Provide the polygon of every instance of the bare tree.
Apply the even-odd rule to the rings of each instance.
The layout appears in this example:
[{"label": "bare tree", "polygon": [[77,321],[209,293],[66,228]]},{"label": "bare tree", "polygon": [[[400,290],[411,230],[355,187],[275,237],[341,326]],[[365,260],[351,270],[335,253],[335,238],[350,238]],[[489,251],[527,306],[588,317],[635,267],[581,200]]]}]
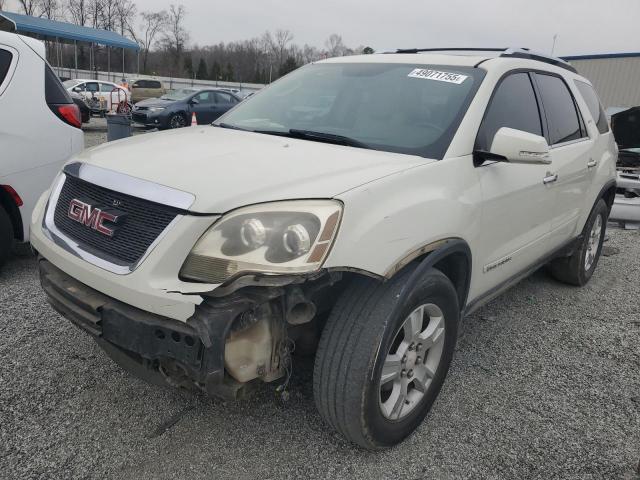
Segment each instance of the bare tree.
[{"label": "bare tree", "polygon": [[182,70],[181,62],[182,56],[189,38],[189,36],[184,26],[184,21],[186,14],[186,8],[182,5],[177,5],[171,4],[168,12],[166,30],[162,42],[164,49],[173,57],[174,63],[172,66],[172,72],[178,72]]},{"label": "bare tree", "polygon": [[141,33],[137,35],[133,31],[129,31],[141,47],[143,52],[143,72],[147,72],[147,68],[149,53],[158,36],[162,34],[168,23],[168,15],[165,10],[158,12],[141,12],[142,22],[140,27]]},{"label": "bare tree", "polygon": [[121,35],[125,36],[127,33],[131,33],[133,30],[133,26],[137,12],[137,8],[135,4],[130,0],[118,0],[116,6],[117,14],[119,22]]},{"label": "bare tree", "polygon": [[336,34],[331,34],[325,43],[327,49],[327,53],[328,57],[334,57],[341,56],[345,55],[347,49],[344,44],[341,36]]},{"label": "bare tree", "polygon": [[61,6],[57,0],[38,0],[39,8],[39,16],[49,19],[57,19],[59,16]]},{"label": "bare tree", "polygon": [[293,40],[293,34],[288,30],[279,29],[275,32],[274,41],[275,50],[277,61],[278,67],[282,67],[286,56],[286,51],[288,46]]},{"label": "bare tree", "polygon": [[77,25],[83,26],[89,23],[90,11],[90,6],[88,0],[68,0],[65,8],[69,15],[71,22]]},{"label": "bare tree", "polygon": [[36,16],[38,11],[39,5],[39,0],[18,0],[18,2],[24,13],[24,14],[32,16]]}]

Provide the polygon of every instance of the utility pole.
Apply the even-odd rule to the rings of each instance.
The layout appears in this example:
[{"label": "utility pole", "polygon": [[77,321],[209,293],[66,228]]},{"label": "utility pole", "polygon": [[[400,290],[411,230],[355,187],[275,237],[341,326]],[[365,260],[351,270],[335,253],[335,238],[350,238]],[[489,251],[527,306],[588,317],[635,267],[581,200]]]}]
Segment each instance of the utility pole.
[{"label": "utility pole", "polygon": [[556,43],[558,35],[557,33],[553,35],[553,42],[551,52],[552,57],[554,54]]}]

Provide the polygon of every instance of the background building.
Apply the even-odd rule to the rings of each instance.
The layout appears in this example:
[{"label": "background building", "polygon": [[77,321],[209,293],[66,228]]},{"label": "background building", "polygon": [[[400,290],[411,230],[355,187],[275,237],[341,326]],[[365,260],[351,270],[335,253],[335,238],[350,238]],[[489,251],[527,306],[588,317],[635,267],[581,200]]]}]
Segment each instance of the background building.
[{"label": "background building", "polygon": [[634,53],[620,53],[574,56],[562,57],[573,65],[579,73],[589,79],[595,87],[605,108],[616,107],[625,107],[640,106],[640,52]]}]

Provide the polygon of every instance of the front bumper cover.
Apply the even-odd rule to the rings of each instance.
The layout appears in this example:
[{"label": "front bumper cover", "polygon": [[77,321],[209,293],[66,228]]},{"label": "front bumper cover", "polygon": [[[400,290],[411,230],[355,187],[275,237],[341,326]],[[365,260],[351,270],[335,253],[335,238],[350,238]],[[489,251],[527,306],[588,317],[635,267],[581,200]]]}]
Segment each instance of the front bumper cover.
[{"label": "front bumper cover", "polygon": [[184,323],[144,311],[107,296],[77,281],[41,257],[39,261],[39,267],[41,283],[53,308],[79,328],[90,334],[105,351],[122,367],[131,373],[151,383],[185,387],[196,387],[212,396],[228,399],[237,398],[242,386],[224,374],[224,358],[225,342],[236,319],[260,303],[263,299],[241,296],[218,299],[214,302],[205,302],[196,308],[195,314]]}]

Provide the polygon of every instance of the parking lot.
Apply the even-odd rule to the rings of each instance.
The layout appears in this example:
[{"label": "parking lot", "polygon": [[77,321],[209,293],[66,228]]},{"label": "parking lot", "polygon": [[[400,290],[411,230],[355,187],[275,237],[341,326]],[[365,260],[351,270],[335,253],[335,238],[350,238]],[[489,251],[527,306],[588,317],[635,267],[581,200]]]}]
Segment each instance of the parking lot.
[{"label": "parking lot", "polygon": [[[267,385],[251,399],[235,404],[226,404],[198,395],[148,385],[123,373],[90,338],[51,310],[39,286],[35,259],[28,256],[14,258],[0,273],[0,461],[2,478],[192,478],[226,479],[317,478],[325,479],[520,478],[640,478],[640,308],[637,301],[640,282],[640,236],[638,232],[612,229],[596,274],[586,287],[579,289],[560,284],[540,271],[465,320],[454,362],[442,392],[426,421],[408,441],[386,452],[374,454],[361,451],[324,426],[313,404],[311,360],[296,363],[289,400],[283,403]],[[103,120],[93,119],[86,135],[87,146],[103,142],[106,135]]]}]

